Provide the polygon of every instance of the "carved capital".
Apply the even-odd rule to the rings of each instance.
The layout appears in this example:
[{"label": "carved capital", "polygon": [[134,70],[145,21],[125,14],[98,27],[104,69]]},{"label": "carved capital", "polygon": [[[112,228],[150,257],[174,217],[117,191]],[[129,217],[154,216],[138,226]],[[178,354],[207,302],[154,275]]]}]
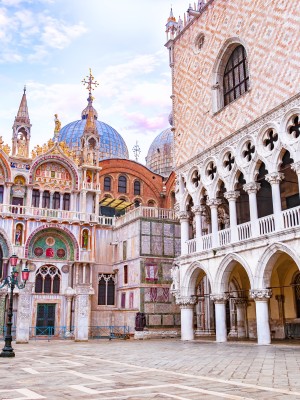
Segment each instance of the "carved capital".
[{"label": "carved capital", "polygon": [[232,299],[235,305],[246,305],[248,301],[246,298],[234,298]]},{"label": "carved capital", "polygon": [[254,290],[250,290],[250,297],[256,301],[265,301],[271,298],[272,294],[272,290],[270,289],[256,289]]},{"label": "carved capital", "polygon": [[229,294],[227,293],[221,293],[217,294],[210,294],[210,299],[215,303],[219,304],[223,304],[226,303],[229,298]]},{"label": "carved capital", "polygon": [[220,199],[216,199],[217,198],[213,199],[208,199],[207,202],[206,202],[208,206],[212,208],[214,207],[218,207],[222,202],[222,200]]},{"label": "carved capital", "polygon": [[284,174],[279,172],[273,172],[275,173],[267,174],[265,177],[265,178],[271,185],[275,184],[279,184],[284,178]]},{"label": "carved capital", "polygon": [[192,208],[192,212],[196,215],[197,214],[201,214],[202,210],[202,206],[198,205],[197,206],[193,206]]},{"label": "carved capital", "polygon": [[234,200],[235,202],[240,195],[240,193],[241,192],[237,191],[232,190],[234,191],[229,191],[224,193],[224,197],[229,201],[233,201]]},{"label": "carved capital", "polygon": [[245,191],[249,194],[254,193],[256,194],[259,190],[261,186],[259,183],[255,182],[249,182],[251,183],[247,183],[243,185],[243,187],[244,191]]},{"label": "carved capital", "polygon": [[180,211],[177,213],[177,217],[181,220],[184,220],[189,219],[189,215],[187,211]]},{"label": "carved capital", "polygon": [[186,296],[182,296],[178,295],[177,297],[176,295],[176,304],[180,306],[182,308],[191,308],[196,304],[197,300],[197,298],[196,297]]}]

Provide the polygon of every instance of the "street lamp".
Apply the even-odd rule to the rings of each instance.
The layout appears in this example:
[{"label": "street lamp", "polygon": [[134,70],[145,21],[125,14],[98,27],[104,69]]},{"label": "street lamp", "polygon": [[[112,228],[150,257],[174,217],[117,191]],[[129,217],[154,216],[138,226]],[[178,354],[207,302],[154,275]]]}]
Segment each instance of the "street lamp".
[{"label": "street lamp", "polygon": [[13,292],[16,285],[20,289],[24,288],[29,277],[29,270],[26,266],[22,271],[22,279],[23,283],[18,283],[18,271],[16,267],[18,262],[18,258],[15,254],[10,257],[10,265],[12,266],[12,270],[11,275],[6,277],[3,282],[0,286],[0,289],[5,286],[10,287],[10,295],[9,302],[8,317],[6,326],[7,328],[5,338],[5,345],[0,353],[0,357],[14,357],[15,355],[14,351],[11,345],[12,339],[12,329],[13,303]]}]

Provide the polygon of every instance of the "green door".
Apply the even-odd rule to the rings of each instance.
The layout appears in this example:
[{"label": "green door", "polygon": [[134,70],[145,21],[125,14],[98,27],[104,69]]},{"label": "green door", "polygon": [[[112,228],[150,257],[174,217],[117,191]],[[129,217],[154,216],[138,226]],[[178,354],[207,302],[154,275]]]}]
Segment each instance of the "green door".
[{"label": "green door", "polygon": [[36,335],[54,335],[55,327],[55,304],[38,304],[37,307],[37,314],[36,331]]}]

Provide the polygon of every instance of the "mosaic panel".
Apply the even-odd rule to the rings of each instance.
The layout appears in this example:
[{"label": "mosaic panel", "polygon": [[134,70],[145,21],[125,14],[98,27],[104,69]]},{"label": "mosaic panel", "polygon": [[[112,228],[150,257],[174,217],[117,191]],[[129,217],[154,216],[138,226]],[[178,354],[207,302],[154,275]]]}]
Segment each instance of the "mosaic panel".
[{"label": "mosaic panel", "polygon": [[36,169],[34,180],[39,183],[48,184],[52,186],[56,186],[69,187],[71,188],[72,184],[72,178],[69,172],[65,167],[60,164],[52,162],[48,162],[50,163],[45,163],[40,166]]},{"label": "mosaic panel", "polygon": [[169,302],[169,288],[150,287],[146,287],[148,288],[145,288],[145,298],[144,296],[145,302],[153,302],[164,303]]},{"label": "mosaic panel", "polygon": [[67,248],[65,244],[62,239],[58,237],[48,236],[41,236],[35,243],[33,247],[33,253],[36,258],[40,258],[44,259],[47,258],[59,260],[63,260],[67,259]]}]

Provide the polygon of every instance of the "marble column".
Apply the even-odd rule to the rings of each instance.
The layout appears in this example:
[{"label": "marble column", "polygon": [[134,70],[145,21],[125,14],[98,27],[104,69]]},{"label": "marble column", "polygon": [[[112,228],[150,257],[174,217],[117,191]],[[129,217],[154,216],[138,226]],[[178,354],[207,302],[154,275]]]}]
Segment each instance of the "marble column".
[{"label": "marble column", "polygon": [[180,296],[176,298],[176,303],[180,306],[181,314],[181,340],[187,340],[189,341],[194,339],[194,308],[196,301],[196,297],[184,296]]},{"label": "marble column", "polygon": [[34,284],[33,282],[27,282],[24,289],[20,289],[18,299],[17,315],[16,334],[16,343],[28,343],[29,339],[29,333],[30,335],[29,329],[31,325],[32,312],[31,307],[32,295],[32,291]]},{"label": "marble column", "polygon": [[71,333],[72,329],[71,318],[72,304],[72,300],[75,294],[75,292],[73,288],[69,287],[65,290],[65,296],[67,301],[66,320],[65,324],[66,326],[66,334],[69,336]]},{"label": "marble column", "polygon": [[97,193],[95,195],[95,205],[94,210],[95,210],[94,212],[96,216],[96,219],[99,215],[99,199],[100,195],[101,194]]},{"label": "marble column", "polygon": [[88,341],[89,326],[90,306],[90,296],[95,293],[89,284],[78,284],[75,289],[75,341]]},{"label": "marble column", "polygon": [[181,228],[181,254],[183,255],[188,253],[188,247],[186,242],[189,240],[189,220],[188,213],[186,212],[179,212],[179,216]]},{"label": "marble column", "polygon": [[228,200],[229,204],[229,214],[230,220],[231,238],[231,242],[235,242],[238,241],[237,219],[236,205],[236,201],[239,196],[240,196],[240,192],[238,191],[229,191],[224,193],[224,197]]},{"label": "marble column", "polygon": [[40,189],[40,193],[38,194],[40,194],[39,203],[39,208],[41,209],[42,208],[43,200],[43,190]]},{"label": "marble column", "polygon": [[51,190],[50,195],[49,208],[52,209],[53,209],[53,198],[54,192],[52,191]]},{"label": "marble column", "polygon": [[218,230],[218,206],[222,203],[221,199],[209,199],[208,201],[207,199],[207,204],[210,208],[211,212],[211,218],[212,238],[212,246],[213,248],[218,247],[219,243]]},{"label": "marble column", "polygon": [[282,230],[283,226],[282,206],[281,205],[280,183],[284,178],[284,173],[275,172],[274,173],[268,174],[264,177],[270,183],[272,191],[273,212],[274,216],[275,224],[275,230],[278,231]]},{"label": "marble column", "polygon": [[86,196],[87,192],[86,190],[82,190],[81,193],[81,197],[80,212],[85,213],[86,213]]},{"label": "marble column", "polygon": [[228,294],[223,293],[219,294],[211,294],[210,296],[213,301],[214,301],[215,305],[215,313],[216,335],[216,342],[220,342],[219,343],[228,341],[227,340],[227,334],[226,313],[226,304],[228,300]]},{"label": "marble column", "polygon": [[63,210],[63,193],[60,193],[60,204],[59,209],[62,210]]},{"label": "marble column", "polygon": [[272,295],[272,291],[269,289],[259,289],[255,290],[250,290],[250,297],[255,300],[256,308],[257,337],[257,345],[269,345],[271,342],[271,337],[269,319],[269,300]]},{"label": "marble column", "polygon": [[257,199],[256,195],[261,186],[259,183],[255,182],[249,182],[251,183],[246,183],[243,187],[244,191],[248,192],[249,200],[250,217],[251,225],[252,237],[259,236],[260,232],[259,231],[258,212],[257,207]]},{"label": "marble column", "polygon": [[201,212],[202,214],[202,209],[200,205],[192,207],[192,210],[195,216],[196,237],[196,251],[201,251],[202,249],[202,242],[201,238],[202,234],[202,219]]},{"label": "marble column", "polygon": [[32,203],[32,186],[27,186],[26,201],[26,205],[27,207],[31,207]]}]

